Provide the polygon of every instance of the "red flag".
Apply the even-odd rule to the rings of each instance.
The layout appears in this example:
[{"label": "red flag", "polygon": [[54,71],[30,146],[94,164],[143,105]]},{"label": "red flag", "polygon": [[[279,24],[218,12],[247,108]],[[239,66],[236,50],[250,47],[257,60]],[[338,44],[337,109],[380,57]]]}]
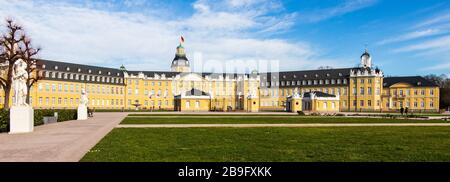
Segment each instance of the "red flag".
[{"label": "red flag", "polygon": [[181,36],[181,42],[184,43],[184,38],[185,37]]}]

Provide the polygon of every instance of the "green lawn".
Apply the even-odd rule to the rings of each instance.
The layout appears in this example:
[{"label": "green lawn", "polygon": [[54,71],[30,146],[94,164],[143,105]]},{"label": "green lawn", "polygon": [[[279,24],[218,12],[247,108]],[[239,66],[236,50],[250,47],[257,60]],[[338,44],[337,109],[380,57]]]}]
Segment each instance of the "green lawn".
[{"label": "green lawn", "polygon": [[206,161],[310,161],[450,161],[450,127],[343,127],[341,128],[125,128],[115,129],[111,132],[89,152],[85,156],[81,161],[179,161],[183,162]]},{"label": "green lawn", "polygon": [[211,116],[164,116],[142,117],[127,117],[123,120],[121,124],[213,124],[211,123],[224,124],[239,123],[243,124],[262,123],[443,123],[446,121],[440,120],[419,120],[401,119],[367,118],[336,117],[317,117],[283,116],[230,116],[226,117],[222,116],[215,116],[217,117]]},{"label": "green lawn", "polygon": [[128,116],[146,116],[150,117],[165,116],[178,116],[182,117],[187,116],[228,116],[226,117],[232,116],[236,116],[240,117],[245,116],[258,116],[262,117],[267,116],[276,116],[295,117],[300,117],[298,116],[300,115],[291,113],[275,114],[199,114],[191,113],[193,114],[177,113],[176,112],[172,114],[156,114],[158,113],[150,114],[128,114]]}]

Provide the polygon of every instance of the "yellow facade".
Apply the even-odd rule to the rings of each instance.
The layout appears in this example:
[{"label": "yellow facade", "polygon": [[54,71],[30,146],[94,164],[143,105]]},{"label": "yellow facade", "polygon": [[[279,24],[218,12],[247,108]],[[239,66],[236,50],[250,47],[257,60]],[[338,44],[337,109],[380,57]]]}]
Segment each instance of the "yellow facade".
[{"label": "yellow facade", "polygon": [[180,99],[175,99],[175,110],[178,111],[198,112],[205,112],[210,111],[210,105],[211,103],[209,98],[178,98]]},{"label": "yellow facade", "polygon": [[[180,44],[171,66],[172,71],[166,72],[127,71],[123,66],[120,70],[114,69],[44,60],[40,60],[38,70],[45,78],[35,83],[30,92],[30,103],[35,108],[77,108],[81,90],[85,89],[89,99],[88,107],[98,109],[131,109],[154,110],[176,110],[176,102],[182,109],[189,110],[193,107],[182,106],[186,101],[175,101],[176,96],[191,89],[197,89],[210,95],[209,101],[199,100],[199,111],[246,111],[251,112],[281,110],[305,110],[303,103],[298,105],[286,99],[290,96],[310,92],[321,92],[337,96],[340,101],[318,101],[311,104],[311,109],[318,111],[349,111],[354,112],[377,111],[395,111],[403,107],[418,112],[439,112],[439,88],[432,84],[426,84],[414,83],[408,79],[421,80],[420,78],[413,77],[409,78],[404,82],[400,80],[390,81],[386,86],[385,78],[380,70],[369,68],[367,60],[363,60],[366,66],[357,68],[284,72],[266,74],[238,74],[192,73],[188,68],[190,63],[185,54],[184,49]],[[5,101],[4,91],[0,88],[0,105],[2,108]],[[195,100],[189,100],[191,104],[198,102]],[[362,56],[369,56],[367,52]],[[13,95],[11,95],[10,104],[11,104]]]},{"label": "yellow facade", "polygon": [[387,111],[398,110],[403,107],[408,109],[413,112],[435,112],[439,110],[439,87],[416,87],[410,84],[406,83],[397,83],[383,90],[383,105],[385,106],[383,110]]}]

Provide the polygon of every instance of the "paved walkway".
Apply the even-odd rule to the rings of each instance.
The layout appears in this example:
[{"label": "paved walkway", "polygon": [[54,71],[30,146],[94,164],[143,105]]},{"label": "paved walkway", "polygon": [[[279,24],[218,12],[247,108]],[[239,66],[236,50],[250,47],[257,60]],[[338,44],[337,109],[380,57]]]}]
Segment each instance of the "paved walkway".
[{"label": "paved walkway", "polygon": [[450,123],[328,123],[324,124],[316,123],[312,123],[310,124],[121,124],[115,127],[118,128],[209,128],[220,127],[243,128],[267,127],[365,127],[369,126],[373,127],[380,126],[450,126]]},{"label": "paved walkway", "polygon": [[127,113],[95,113],[95,117],[84,121],[69,121],[46,125],[38,126],[34,128],[34,132],[25,134],[15,134],[13,135],[5,133],[0,134],[0,161],[13,161],[17,162],[22,161],[32,162],[43,161],[54,161],[77,162],[97,143],[116,126],[120,123],[123,118],[126,117]]}]

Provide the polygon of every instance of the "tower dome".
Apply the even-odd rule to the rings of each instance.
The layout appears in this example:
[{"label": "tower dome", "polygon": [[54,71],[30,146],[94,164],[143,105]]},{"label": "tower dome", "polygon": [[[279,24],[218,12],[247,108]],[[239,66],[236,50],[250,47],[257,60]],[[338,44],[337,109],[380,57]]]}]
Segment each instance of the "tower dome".
[{"label": "tower dome", "polygon": [[365,49],[365,52],[361,55],[360,60],[361,58],[361,66],[365,68],[371,68],[372,66],[371,56],[370,55],[367,49]]},{"label": "tower dome", "polygon": [[181,38],[182,42],[177,46],[176,51],[175,57],[172,62],[171,67],[171,71],[180,72],[189,72],[190,70],[190,63],[186,56],[184,47],[183,47],[182,43],[184,40],[184,38]]}]

